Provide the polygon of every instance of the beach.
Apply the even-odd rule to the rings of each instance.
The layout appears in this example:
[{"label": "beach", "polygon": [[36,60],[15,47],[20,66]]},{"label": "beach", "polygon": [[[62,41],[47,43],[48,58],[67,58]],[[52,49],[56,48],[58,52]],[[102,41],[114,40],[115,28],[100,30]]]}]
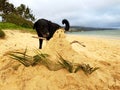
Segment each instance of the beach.
[{"label": "beach", "polygon": [[[94,56],[99,57],[102,59],[100,60],[110,61],[108,60],[113,61],[111,60],[116,61],[114,60],[119,61],[120,59],[120,51],[119,53],[120,47],[120,40],[118,39],[116,39],[105,37],[102,38],[98,36],[99,37],[95,36],[97,37],[93,36],[89,36],[85,35],[86,36],[75,35],[77,36],[73,35],[70,35],[68,39],[70,41],[77,40],[81,42],[86,45],[85,51],[86,50],[90,53],[92,54],[90,55],[96,55]],[[80,50],[79,47],[78,49],[76,45],[76,50]]]},{"label": "beach", "polygon": [[[38,48],[39,44],[38,39],[31,37],[34,36],[38,36],[35,34],[27,33],[16,30],[4,30],[6,34],[6,38],[4,39],[0,39],[0,90],[52,90],[119,90],[120,88],[120,39],[105,38],[95,37],[97,36],[77,35],[63,34],[63,36],[61,36],[60,42],[54,41],[57,39],[55,38],[54,38],[47,42],[46,41],[44,42],[43,51],[51,55],[53,55],[52,59],[54,59],[54,49],[57,50],[62,53],[65,58],[70,58],[68,59],[72,62],[79,63],[84,63],[89,64],[94,67],[99,67],[99,69],[89,75],[85,75],[83,71],[79,71],[76,73],[70,73],[66,70],[65,69],[61,69],[57,71],[52,71],[48,70],[45,66],[41,65],[38,65],[34,67],[30,66],[31,67],[26,67],[22,65],[16,60],[11,59],[7,54],[12,51],[23,51],[27,48],[31,56],[32,55],[34,54],[33,50]],[[78,41],[80,44],[76,43],[70,44],[68,44],[74,41]],[[14,67],[19,64],[19,67],[15,71]],[[57,43],[61,45],[63,47],[59,47],[58,48]],[[65,49],[60,49],[60,48],[64,48]],[[57,35],[56,36],[58,39]]]}]

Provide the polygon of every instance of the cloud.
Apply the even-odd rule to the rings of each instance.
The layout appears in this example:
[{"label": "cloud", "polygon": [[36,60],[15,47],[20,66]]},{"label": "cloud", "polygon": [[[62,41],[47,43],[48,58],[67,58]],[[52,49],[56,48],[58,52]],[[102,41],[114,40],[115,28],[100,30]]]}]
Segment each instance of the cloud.
[{"label": "cloud", "polygon": [[120,0],[28,0],[9,0],[9,2],[11,2],[17,6],[18,6],[22,3],[28,6],[32,9],[34,14],[37,18],[37,19],[41,18],[45,18],[50,20],[59,24],[61,24],[61,20],[64,18],[68,19],[69,20],[71,25],[95,26],[95,27],[99,26],[100,27],[113,27],[117,25],[118,26],[120,22],[119,20],[120,16]]}]

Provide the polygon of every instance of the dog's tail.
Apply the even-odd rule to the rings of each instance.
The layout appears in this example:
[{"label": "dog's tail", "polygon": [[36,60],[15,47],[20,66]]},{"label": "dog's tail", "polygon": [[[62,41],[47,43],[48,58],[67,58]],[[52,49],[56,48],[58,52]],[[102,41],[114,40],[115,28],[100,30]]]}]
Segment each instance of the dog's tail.
[{"label": "dog's tail", "polygon": [[68,21],[69,20],[63,19],[62,22],[62,24],[65,24],[65,30],[68,31],[69,31],[70,25]]}]

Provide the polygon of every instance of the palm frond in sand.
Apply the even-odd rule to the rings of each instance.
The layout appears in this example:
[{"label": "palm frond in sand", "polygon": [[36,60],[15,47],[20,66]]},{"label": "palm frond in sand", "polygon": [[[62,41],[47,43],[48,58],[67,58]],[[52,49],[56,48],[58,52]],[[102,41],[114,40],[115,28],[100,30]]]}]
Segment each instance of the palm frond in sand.
[{"label": "palm frond in sand", "polygon": [[40,62],[46,64],[50,63],[49,62],[47,58],[49,55],[47,54],[43,54],[40,50],[37,49],[33,51],[37,54],[34,56],[33,57],[33,62],[32,66],[33,66],[39,63]]},{"label": "palm frond in sand", "polygon": [[12,58],[19,61],[21,63],[25,66],[27,67],[31,65],[32,61],[32,57],[26,54],[27,50],[27,47],[23,53],[21,52],[12,52],[9,54],[11,57]]},{"label": "palm frond in sand", "polygon": [[80,67],[84,72],[86,75],[91,74],[98,69],[100,68],[98,67],[92,67],[88,64],[83,64],[81,65],[80,66]]},{"label": "palm frond in sand", "polygon": [[81,64],[73,63],[69,61],[64,59],[63,57],[59,55],[59,59],[60,59],[59,63],[62,67],[63,65],[63,68],[65,68],[71,73],[75,73],[79,71],[80,70],[82,70],[86,75],[91,74],[98,69],[99,69],[99,67],[95,67],[95,68],[90,66],[89,64]]},{"label": "palm frond in sand", "polygon": [[27,47],[24,52],[13,52],[9,54],[13,59],[17,60],[25,66],[27,67],[30,66],[34,66],[40,64],[41,64],[47,67],[49,70],[54,71],[64,68],[66,69],[71,73],[75,73],[79,71],[80,70],[84,71],[84,72],[86,75],[91,74],[98,69],[99,69],[99,67],[95,67],[95,68],[90,66],[89,64],[82,64],[74,63],[64,59],[61,55],[58,54],[59,61],[57,62],[59,63],[56,63],[52,61],[48,58],[49,56],[48,54],[44,54],[39,50],[37,49],[33,51],[37,54],[35,56],[31,56],[27,55]]},{"label": "palm frond in sand", "polygon": [[66,60],[60,55],[59,54],[59,58],[60,60],[58,62],[62,67],[67,69],[70,73],[73,73],[74,69],[74,67],[73,63],[70,62]]}]

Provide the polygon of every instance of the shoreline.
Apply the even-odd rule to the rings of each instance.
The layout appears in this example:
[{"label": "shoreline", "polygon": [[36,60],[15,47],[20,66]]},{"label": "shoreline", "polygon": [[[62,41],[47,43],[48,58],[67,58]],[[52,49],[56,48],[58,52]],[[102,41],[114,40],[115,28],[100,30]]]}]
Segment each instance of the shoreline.
[{"label": "shoreline", "polygon": [[120,39],[120,30],[102,30],[98,31],[100,30],[96,30],[94,31],[88,31],[74,32],[69,32],[66,34],[76,35],[89,36],[101,37],[106,38],[119,39]]},{"label": "shoreline", "polygon": [[85,34],[87,35],[83,34],[85,35],[81,34],[77,35],[79,34],[68,34],[67,32],[67,35],[79,36],[88,37],[94,37],[104,39],[114,39],[112,40],[116,39],[114,40],[120,40],[120,37],[118,36],[112,36],[106,35],[108,36],[102,35],[91,35],[87,34],[89,35]]}]

